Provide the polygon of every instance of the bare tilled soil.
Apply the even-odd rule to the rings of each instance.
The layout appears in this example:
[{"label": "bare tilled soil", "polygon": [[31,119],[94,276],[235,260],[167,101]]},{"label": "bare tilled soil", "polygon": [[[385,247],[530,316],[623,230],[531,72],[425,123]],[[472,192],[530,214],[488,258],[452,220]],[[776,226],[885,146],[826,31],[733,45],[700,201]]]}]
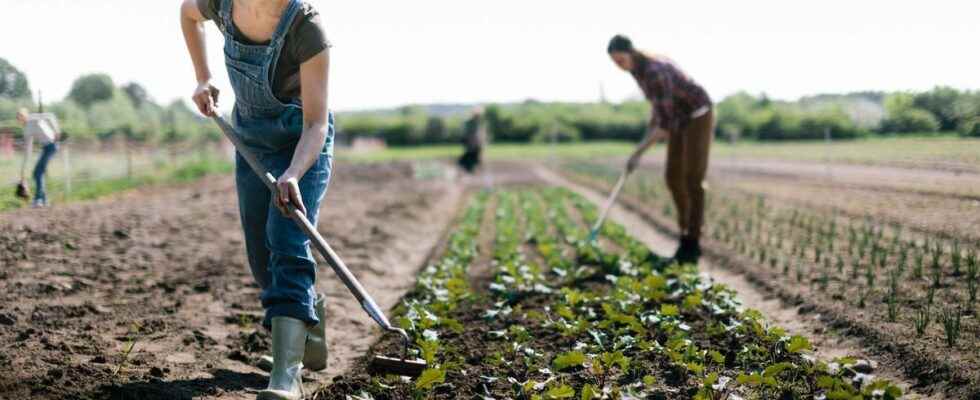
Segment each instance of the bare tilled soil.
[{"label": "bare tilled soil", "polygon": [[[262,314],[258,292],[246,265],[233,180],[223,175],[182,187],[142,189],[109,199],[43,211],[27,210],[0,215],[0,371],[0,399],[131,399],[254,398],[254,391],[265,386],[268,375],[253,366],[256,358],[270,350],[269,334],[257,324]],[[319,229],[384,308],[391,307],[414,282],[414,276],[443,234],[463,196],[458,186],[444,180],[414,180],[410,165],[368,166],[339,165],[321,212]],[[322,383],[343,370],[375,341],[378,330],[323,263],[317,287],[328,295],[327,328],[331,351],[328,371],[309,374],[309,379]]]}]

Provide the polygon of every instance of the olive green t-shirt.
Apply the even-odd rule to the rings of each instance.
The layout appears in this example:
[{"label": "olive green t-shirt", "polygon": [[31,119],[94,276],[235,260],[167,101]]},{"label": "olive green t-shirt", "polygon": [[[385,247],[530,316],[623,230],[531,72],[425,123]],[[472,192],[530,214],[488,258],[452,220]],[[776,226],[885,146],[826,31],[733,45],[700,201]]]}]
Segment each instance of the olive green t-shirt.
[{"label": "olive green t-shirt", "polygon": [[[302,0],[300,9],[286,35],[282,51],[275,70],[272,85],[274,94],[280,101],[287,102],[300,97],[300,65],[331,46],[323,28],[319,12],[311,5]],[[214,21],[222,31],[226,30],[220,17],[221,0],[196,0],[198,7],[206,19]],[[268,44],[253,42],[233,29],[235,39],[244,44],[253,45]]]}]

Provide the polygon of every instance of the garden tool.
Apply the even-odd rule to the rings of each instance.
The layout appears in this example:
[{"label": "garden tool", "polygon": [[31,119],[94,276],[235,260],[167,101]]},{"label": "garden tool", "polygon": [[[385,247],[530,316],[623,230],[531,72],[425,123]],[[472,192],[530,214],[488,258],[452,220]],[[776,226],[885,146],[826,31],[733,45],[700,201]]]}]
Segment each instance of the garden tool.
[{"label": "garden tool", "polygon": [[30,190],[24,182],[25,181],[20,181],[16,186],[16,196],[26,200],[30,199],[31,195]]},{"label": "garden tool", "polygon": [[629,174],[629,170],[624,170],[620,176],[604,206],[602,211],[598,219],[595,223],[588,238],[588,242],[594,242],[597,238],[603,224],[609,212],[614,204],[620,193]]},{"label": "garden tool", "polygon": [[[403,340],[404,350],[400,358],[376,356],[372,359],[370,369],[376,372],[415,377],[419,376],[426,368],[426,362],[420,359],[408,359],[411,340],[406,331],[392,325],[371,296],[366,291],[337,254],[315,228],[303,212],[295,208],[292,204],[288,204],[288,216],[294,220],[311,241],[343,283],[358,301],[366,313],[386,332],[397,334]],[[213,116],[214,120],[254,172],[260,177],[275,197],[278,193],[275,177],[268,172],[251,151],[247,149],[234,128],[219,116]]]}]

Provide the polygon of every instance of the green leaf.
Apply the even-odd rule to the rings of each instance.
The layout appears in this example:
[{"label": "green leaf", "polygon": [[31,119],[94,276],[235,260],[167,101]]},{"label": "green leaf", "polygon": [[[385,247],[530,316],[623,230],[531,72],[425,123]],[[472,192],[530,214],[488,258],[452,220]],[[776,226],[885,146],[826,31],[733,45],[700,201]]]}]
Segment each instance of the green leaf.
[{"label": "green leaf", "polygon": [[672,316],[679,316],[679,310],[676,305],[668,304],[662,304],[661,307],[660,313],[665,316],[671,317]]},{"label": "green leaf", "polygon": [[620,351],[612,353],[603,353],[601,356],[601,360],[604,366],[609,367],[615,365],[619,366],[621,371],[626,371],[629,365],[630,359],[624,356],[624,354]]},{"label": "green leaf", "polygon": [[791,338],[787,347],[787,351],[791,353],[799,353],[805,351],[812,350],[812,347],[809,341],[804,337],[797,335],[791,336]]},{"label": "green leaf", "polygon": [[435,355],[439,349],[439,345],[438,341],[424,340],[419,339],[417,343],[422,353],[422,358],[430,365],[434,364],[435,359]]},{"label": "green leaf", "polygon": [[713,372],[708,374],[704,381],[704,385],[707,387],[710,387],[716,384],[718,380],[718,374],[715,372]]},{"label": "green leaf", "polygon": [[834,387],[836,382],[836,379],[830,376],[825,375],[817,377],[817,387],[824,389],[830,389]]},{"label": "green leaf", "polygon": [[559,355],[553,360],[552,365],[556,371],[560,371],[571,367],[575,367],[583,365],[586,359],[585,355],[581,352],[577,351],[571,351]]},{"label": "green leaf", "polygon": [[702,301],[702,297],[699,292],[686,296],[682,305],[685,310],[692,310],[696,308],[701,305]]},{"label": "green leaf", "polygon": [[458,321],[454,319],[446,318],[439,321],[444,326],[456,334],[460,334],[464,332],[464,328],[462,324]]},{"label": "green leaf", "polygon": [[552,388],[545,393],[545,397],[548,399],[563,399],[570,398],[574,397],[575,393],[574,389],[573,389],[567,385],[560,385],[562,386]]},{"label": "green leaf", "polygon": [[765,369],[763,373],[763,377],[772,377],[774,378],[784,371],[788,369],[794,368],[794,365],[789,363],[784,362],[782,363],[778,363],[770,366]]},{"label": "green leaf", "polygon": [[645,386],[650,387],[654,386],[656,383],[656,379],[654,376],[650,375],[645,375],[642,380]]},{"label": "green leaf", "polygon": [[581,394],[581,400],[592,400],[598,398],[597,394],[597,389],[591,384],[586,384],[583,388]]},{"label": "green leaf", "polygon": [[712,361],[717,364],[722,364],[725,362],[725,358],[720,352],[713,350],[709,352],[709,356],[710,356]]},{"label": "green leaf", "polygon": [[756,373],[748,375],[744,374],[737,375],[736,382],[740,384],[752,386],[759,386],[762,382],[762,376]]},{"label": "green leaf", "polygon": [[442,383],[445,381],[445,371],[441,369],[429,368],[423,372],[416,382],[415,387],[419,389],[427,390],[431,389],[434,385]]}]

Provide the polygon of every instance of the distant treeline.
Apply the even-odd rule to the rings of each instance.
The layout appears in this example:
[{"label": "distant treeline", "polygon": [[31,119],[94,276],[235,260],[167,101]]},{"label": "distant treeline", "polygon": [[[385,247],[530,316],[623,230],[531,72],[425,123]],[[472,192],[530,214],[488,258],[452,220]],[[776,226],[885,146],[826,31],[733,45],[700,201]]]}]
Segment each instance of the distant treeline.
[{"label": "distant treeline", "polygon": [[[867,92],[811,96],[795,101],[772,100],[763,95],[740,93],[724,98],[716,105],[717,135],[724,139],[783,140],[823,139],[826,133],[837,139],[882,135],[957,132],[964,136],[980,137],[980,91],[962,91],[944,86],[924,92]],[[134,83],[118,86],[105,74],[90,74],[78,78],[66,99],[45,104],[46,110],[58,114],[64,129],[76,140],[100,141],[120,138],[148,143],[220,140],[220,131],[179,100],[163,105],[155,102],[141,85]],[[549,103],[528,101],[517,104],[496,104],[485,107],[485,118],[495,142],[531,142],[597,140],[639,140],[645,133],[650,107],[645,101],[628,101],[620,104],[598,103]],[[394,146],[459,143],[472,106],[436,106],[407,106],[395,110],[341,113],[338,117],[338,130],[345,139],[361,137],[379,138]],[[20,133],[14,119],[16,110],[23,105],[35,111],[37,106],[25,74],[0,58],[0,129]]]},{"label": "distant treeline", "polygon": [[[961,91],[946,87],[939,87],[925,92],[865,92],[840,95],[831,94],[806,97],[796,101],[779,101],[742,92],[725,98],[716,105],[717,135],[724,139],[785,140],[823,139],[828,132],[834,139],[847,139],[876,135],[925,134],[941,132],[958,132],[964,136],[980,137],[980,91]],[[490,105],[486,109],[486,118],[494,140],[498,142],[522,142],[600,140],[639,140],[645,133],[650,107],[645,101],[630,101],[618,104],[594,103],[547,103],[529,101],[519,104]],[[349,113],[339,117],[340,131],[352,137],[379,137],[394,145],[416,145],[459,142],[462,134],[462,125],[468,115],[464,111],[431,113],[423,106],[408,106],[393,111]]]},{"label": "distant treeline", "polygon": [[[117,86],[107,74],[88,74],[76,79],[67,98],[50,103],[46,98],[43,103],[44,111],[55,113],[59,118],[63,130],[69,134],[73,141],[94,142],[124,139],[130,141],[146,143],[171,143],[193,141],[213,141],[222,138],[220,131],[207,120],[188,108],[184,101],[175,101],[168,104],[159,104],[149,97],[146,90],[136,82]],[[9,131],[19,135],[21,129],[14,119],[19,108],[25,107],[34,112],[38,111],[39,99],[36,99],[24,74],[4,60],[0,59],[0,85],[0,131]]]}]

